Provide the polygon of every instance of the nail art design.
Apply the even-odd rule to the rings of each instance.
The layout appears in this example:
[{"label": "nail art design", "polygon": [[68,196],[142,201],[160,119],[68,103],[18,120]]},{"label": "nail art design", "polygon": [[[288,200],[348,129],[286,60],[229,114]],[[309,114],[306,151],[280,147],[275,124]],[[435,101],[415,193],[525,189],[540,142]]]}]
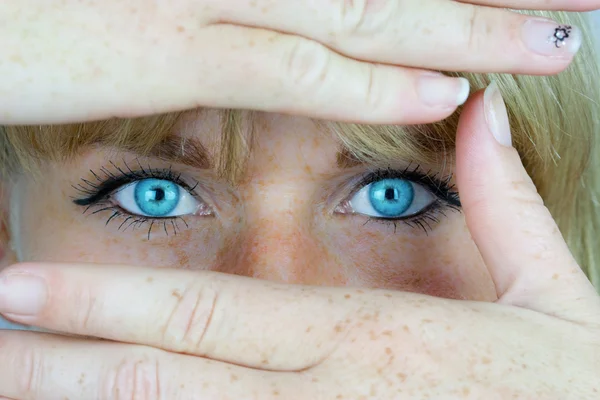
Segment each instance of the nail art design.
[{"label": "nail art design", "polygon": [[555,30],[553,35],[549,38],[549,42],[554,43],[557,49],[566,45],[566,40],[570,37],[572,30],[572,26],[560,25]]}]

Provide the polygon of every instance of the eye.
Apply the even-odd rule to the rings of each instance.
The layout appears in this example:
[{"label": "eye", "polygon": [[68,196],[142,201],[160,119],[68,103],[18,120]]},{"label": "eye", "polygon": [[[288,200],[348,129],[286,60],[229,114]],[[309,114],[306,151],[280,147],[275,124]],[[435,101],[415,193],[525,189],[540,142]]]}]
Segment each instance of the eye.
[{"label": "eye", "polygon": [[349,204],[355,213],[361,214],[377,218],[394,219],[399,219],[419,214],[436,202],[436,197],[427,189],[423,186],[405,179],[394,178],[392,179],[382,179],[368,184],[363,187],[349,200]]},{"label": "eye", "polygon": [[123,209],[132,214],[148,217],[157,218],[161,218],[174,217],[193,214],[197,212],[201,205],[190,193],[179,185],[171,181],[160,179],[150,178],[133,182],[124,186],[116,191],[112,196],[115,202]]}]

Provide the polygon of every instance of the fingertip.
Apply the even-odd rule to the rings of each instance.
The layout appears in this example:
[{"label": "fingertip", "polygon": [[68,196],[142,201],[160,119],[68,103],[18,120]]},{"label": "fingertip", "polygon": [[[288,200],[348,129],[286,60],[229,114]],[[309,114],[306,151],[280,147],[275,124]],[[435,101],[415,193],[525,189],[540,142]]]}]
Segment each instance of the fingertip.
[{"label": "fingertip", "polygon": [[455,108],[465,103],[468,98],[470,91],[470,82],[465,78],[454,78],[448,77],[442,74],[432,73],[423,73],[417,80],[417,93],[423,104],[428,107]]}]

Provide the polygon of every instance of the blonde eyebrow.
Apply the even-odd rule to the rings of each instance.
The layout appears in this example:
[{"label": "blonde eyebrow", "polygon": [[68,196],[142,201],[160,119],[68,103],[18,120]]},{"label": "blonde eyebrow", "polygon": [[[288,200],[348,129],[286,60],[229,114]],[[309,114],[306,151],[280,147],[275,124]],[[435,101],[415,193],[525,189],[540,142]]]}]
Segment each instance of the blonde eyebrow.
[{"label": "blonde eyebrow", "polygon": [[161,141],[150,149],[149,153],[145,155],[169,162],[182,164],[199,169],[209,169],[213,167],[214,163],[210,156],[208,151],[202,143],[198,139],[192,138],[185,138],[175,135],[168,135]]},{"label": "blonde eyebrow", "polygon": [[346,148],[344,147],[339,151],[337,152],[336,157],[336,163],[338,168],[343,169],[347,169],[355,167],[364,164],[364,162],[360,160]]}]

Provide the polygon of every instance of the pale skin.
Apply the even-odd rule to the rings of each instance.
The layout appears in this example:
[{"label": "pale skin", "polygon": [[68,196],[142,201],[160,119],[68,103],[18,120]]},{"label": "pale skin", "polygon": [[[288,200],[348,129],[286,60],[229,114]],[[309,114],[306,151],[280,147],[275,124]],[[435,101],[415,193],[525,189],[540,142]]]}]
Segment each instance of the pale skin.
[{"label": "pale skin", "polygon": [[450,0],[307,0],[291,2],[264,0],[181,0],[175,1],[129,0],[86,1],[72,0],[19,0],[0,3],[0,47],[4,53],[0,67],[0,124],[40,124],[102,119],[114,116],[129,117],[195,108],[199,106],[257,110],[364,123],[416,124],[438,121],[451,115],[468,97],[468,82],[431,71],[495,72],[552,75],[567,68],[581,44],[581,31],[571,25],[568,31],[561,23],[508,11],[503,8],[521,9],[583,11],[600,7],[600,0],[474,0],[457,2]]},{"label": "pale skin", "polygon": [[[393,291],[289,285],[223,274],[119,265],[23,263],[5,269],[1,277],[36,276],[46,283],[34,297],[41,301],[29,315],[17,314],[26,297],[0,298],[6,316],[15,321],[67,333],[110,339],[118,343],[34,333],[3,332],[0,336],[0,364],[13,366],[0,376],[0,395],[13,399],[105,399],[137,398],[144,399],[338,399],[508,399],[593,399],[600,391],[600,298],[574,260],[513,149],[507,145],[511,133],[503,131],[498,142],[486,122],[492,102],[479,93],[471,99],[462,115],[458,133],[456,176],[466,215],[450,222],[458,235],[465,221],[484,262],[453,272],[477,275],[482,270],[489,274],[478,289],[492,282],[497,301],[450,300],[421,294]],[[314,284],[321,284],[312,272],[298,274],[301,262],[278,250],[256,253],[256,257],[244,260],[242,271],[249,265],[277,281],[292,282],[300,276]],[[268,223],[270,229],[261,231],[267,247],[273,231],[278,233],[278,244],[296,240],[282,219]],[[299,172],[288,188],[268,179],[258,185],[264,192],[301,189],[309,175]],[[124,250],[114,242],[99,244],[103,250],[93,261],[112,260],[109,254]],[[74,224],[73,237],[64,237],[65,241],[78,241],[77,234],[94,235],[92,225],[80,232]],[[317,251],[323,263],[330,261],[318,247],[305,249],[301,258],[310,259],[310,251]],[[401,241],[399,253],[410,254],[409,245]],[[454,258],[475,248],[467,246],[456,250]],[[41,233],[40,242],[57,233],[53,230]],[[495,108],[495,115],[506,121],[505,110]],[[271,121],[285,125],[285,119],[270,117]],[[342,283],[325,275],[327,284]],[[54,242],[57,253],[64,246],[63,242]],[[261,213],[256,203],[248,211]],[[14,238],[21,245],[29,239]],[[477,290],[464,296],[476,298]],[[441,262],[432,256],[432,265]],[[399,262],[398,270],[408,268]],[[37,247],[31,239],[29,249]],[[428,240],[440,240],[435,234]]]},{"label": "pale skin", "polygon": [[[574,260],[512,148],[493,138],[482,93],[473,96],[460,118],[455,176],[464,206],[462,214],[450,212],[427,236],[406,226],[365,225],[363,216],[335,215],[324,205],[331,174],[350,174],[335,168],[336,141],[316,130],[310,119],[265,113],[258,138],[264,153],[253,155],[238,200],[223,205],[221,217],[211,222],[198,217],[180,235],[166,237],[157,229],[148,243],[146,231],[118,232],[99,215],[84,217],[71,200],[71,187],[89,168],[102,166],[108,159],[106,149],[91,149],[68,165],[48,164],[45,179],[36,183],[24,178],[15,186],[1,188],[12,200],[2,210],[20,215],[7,232],[13,246],[2,248],[1,288],[11,287],[9,276],[37,276],[45,283],[38,293],[12,281],[16,299],[0,290],[0,312],[10,320],[89,339],[25,332],[0,332],[0,365],[11,365],[0,374],[0,396],[10,399],[308,399],[589,399],[597,398],[600,390],[600,299]],[[313,8],[257,7],[260,15],[240,6],[258,3],[215,2],[218,17],[258,28],[195,24],[205,16],[196,2],[180,2],[167,10],[155,7],[142,16],[154,30],[142,30],[119,2],[80,4],[86,24],[61,22],[79,20],[51,2],[30,4],[5,2],[1,7],[3,48],[13,56],[1,64],[1,123],[34,124],[79,121],[115,116],[134,116],[201,106],[244,108],[348,121],[399,123],[433,122],[452,114],[457,104],[429,106],[418,99],[418,71],[408,68],[553,74],[561,71],[573,60],[568,45],[549,56],[526,53],[518,40],[505,47],[506,32],[520,33],[524,17],[481,5],[576,10],[597,8],[598,1],[510,2],[403,2],[402,15],[421,22],[446,21],[450,8],[458,13],[451,28],[478,27],[485,46],[472,48],[471,34],[459,36],[436,32],[429,43],[421,36],[402,43],[419,45],[398,50],[394,9],[374,7],[378,2],[355,2],[348,15],[383,21],[373,52],[351,47],[366,31],[341,32],[334,44],[318,27],[340,25],[341,3],[315,20]],[[211,145],[210,115],[200,129],[182,132]],[[43,301],[24,315],[25,293]],[[44,26],[43,40],[28,33],[32,27]],[[452,54],[436,59],[442,47]],[[487,54],[484,49],[503,49],[497,54]],[[177,12],[188,15],[183,26]],[[268,29],[292,33],[285,37]],[[340,52],[334,56],[320,45]],[[19,10],[31,10],[33,20]]]},{"label": "pale skin", "polygon": [[[114,149],[89,149],[72,163],[44,165],[44,180],[23,179],[13,189],[11,212],[18,226],[14,226],[13,246],[21,261],[124,263],[131,265],[217,271],[289,283],[313,285],[374,287],[413,291],[443,297],[493,301],[496,295],[492,282],[470,237],[462,213],[448,209],[442,210],[446,216],[436,213],[439,223],[429,222],[432,228],[411,227],[400,221],[395,226],[363,216],[336,213],[335,208],[351,195],[352,186],[339,184],[378,168],[406,168],[411,159],[394,164],[360,165],[342,169],[337,164],[336,157],[341,148],[332,135],[324,133],[309,119],[269,114],[262,114],[256,124],[259,128],[252,153],[241,181],[234,187],[215,177],[214,169],[200,169],[137,156],[130,153],[115,153]],[[81,178],[95,180],[90,170],[100,175],[103,167],[117,173],[111,162],[121,169],[136,168],[139,162],[146,168],[170,168],[203,184],[198,194],[218,212],[218,217],[188,216],[177,222],[177,235],[169,221],[166,232],[163,223],[154,224],[148,241],[149,223],[135,230],[122,225],[126,217],[116,218],[104,226],[113,213],[111,209],[92,216],[101,206],[91,208],[84,216],[85,208],[72,204],[71,197],[83,197],[72,185],[82,184]],[[198,140],[208,149],[214,148],[220,130],[217,112],[189,112],[181,123],[177,136]],[[35,200],[42,197],[47,199],[42,205]]]}]

